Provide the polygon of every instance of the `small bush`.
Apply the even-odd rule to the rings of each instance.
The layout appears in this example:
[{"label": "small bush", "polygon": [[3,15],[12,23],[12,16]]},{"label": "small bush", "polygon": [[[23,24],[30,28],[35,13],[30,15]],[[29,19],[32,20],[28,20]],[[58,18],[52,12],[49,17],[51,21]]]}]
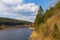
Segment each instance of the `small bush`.
[{"label": "small bush", "polygon": [[58,24],[55,24],[53,34],[52,32],[52,37],[55,39],[60,40],[60,34],[59,29],[57,25]]}]

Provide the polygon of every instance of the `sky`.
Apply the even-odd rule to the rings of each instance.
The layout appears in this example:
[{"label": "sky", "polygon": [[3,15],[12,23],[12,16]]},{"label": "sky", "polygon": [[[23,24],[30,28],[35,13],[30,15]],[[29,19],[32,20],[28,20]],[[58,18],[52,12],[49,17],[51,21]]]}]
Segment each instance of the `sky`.
[{"label": "sky", "polygon": [[[41,6],[43,6],[41,7],[45,10],[44,11],[51,6],[54,6],[54,5],[56,1],[57,0],[0,0],[0,17],[11,18],[21,20],[34,22],[34,20],[38,11],[40,5]],[[53,5],[51,5],[51,4],[52,4]]]}]

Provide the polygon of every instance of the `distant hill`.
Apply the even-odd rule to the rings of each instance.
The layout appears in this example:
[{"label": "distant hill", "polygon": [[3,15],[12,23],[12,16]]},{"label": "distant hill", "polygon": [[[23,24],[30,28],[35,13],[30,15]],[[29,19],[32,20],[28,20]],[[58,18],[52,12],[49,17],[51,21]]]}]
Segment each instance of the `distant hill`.
[{"label": "distant hill", "polygon": [[4,24],[7,25],[19,25],[28,24],[32,24],[32,22],[20,20],[8,18],[4,18],[0,17],[0,25]]}]

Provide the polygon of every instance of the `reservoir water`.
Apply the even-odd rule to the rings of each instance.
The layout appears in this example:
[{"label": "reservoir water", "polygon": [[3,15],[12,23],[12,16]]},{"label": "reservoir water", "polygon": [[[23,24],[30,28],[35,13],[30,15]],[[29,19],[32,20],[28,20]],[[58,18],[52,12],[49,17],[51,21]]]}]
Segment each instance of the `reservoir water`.
[{"label": "reservoir water", "polygon": [[0,40],[29,40],[29,38],[32,32],[29,28],[21,28],[19,29],[8,30],[4,30],[0,31]]}]

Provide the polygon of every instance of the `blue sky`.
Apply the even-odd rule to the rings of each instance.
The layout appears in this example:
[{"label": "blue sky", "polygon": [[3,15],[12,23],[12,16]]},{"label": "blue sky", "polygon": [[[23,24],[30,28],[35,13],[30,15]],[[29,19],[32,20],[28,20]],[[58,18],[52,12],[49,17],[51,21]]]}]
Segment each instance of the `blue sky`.
[{"label": "blue sky", "polygon": [[16,19],[21,20],[30,21],[34,22],[34,20],[36,16],[38,9],[40,5],[43,7],[44,11],[52,5],[52,7],[54,3],[55,5],[56,0],[0,0],[0,17],[3,17]]},{"label": "blue sky", "polygon": [[39,6],[41,5],[45,11],[47,8],[48,7],[52,4],[56,2],[56,0],[26,0],[26,3],[34,3]]}]

